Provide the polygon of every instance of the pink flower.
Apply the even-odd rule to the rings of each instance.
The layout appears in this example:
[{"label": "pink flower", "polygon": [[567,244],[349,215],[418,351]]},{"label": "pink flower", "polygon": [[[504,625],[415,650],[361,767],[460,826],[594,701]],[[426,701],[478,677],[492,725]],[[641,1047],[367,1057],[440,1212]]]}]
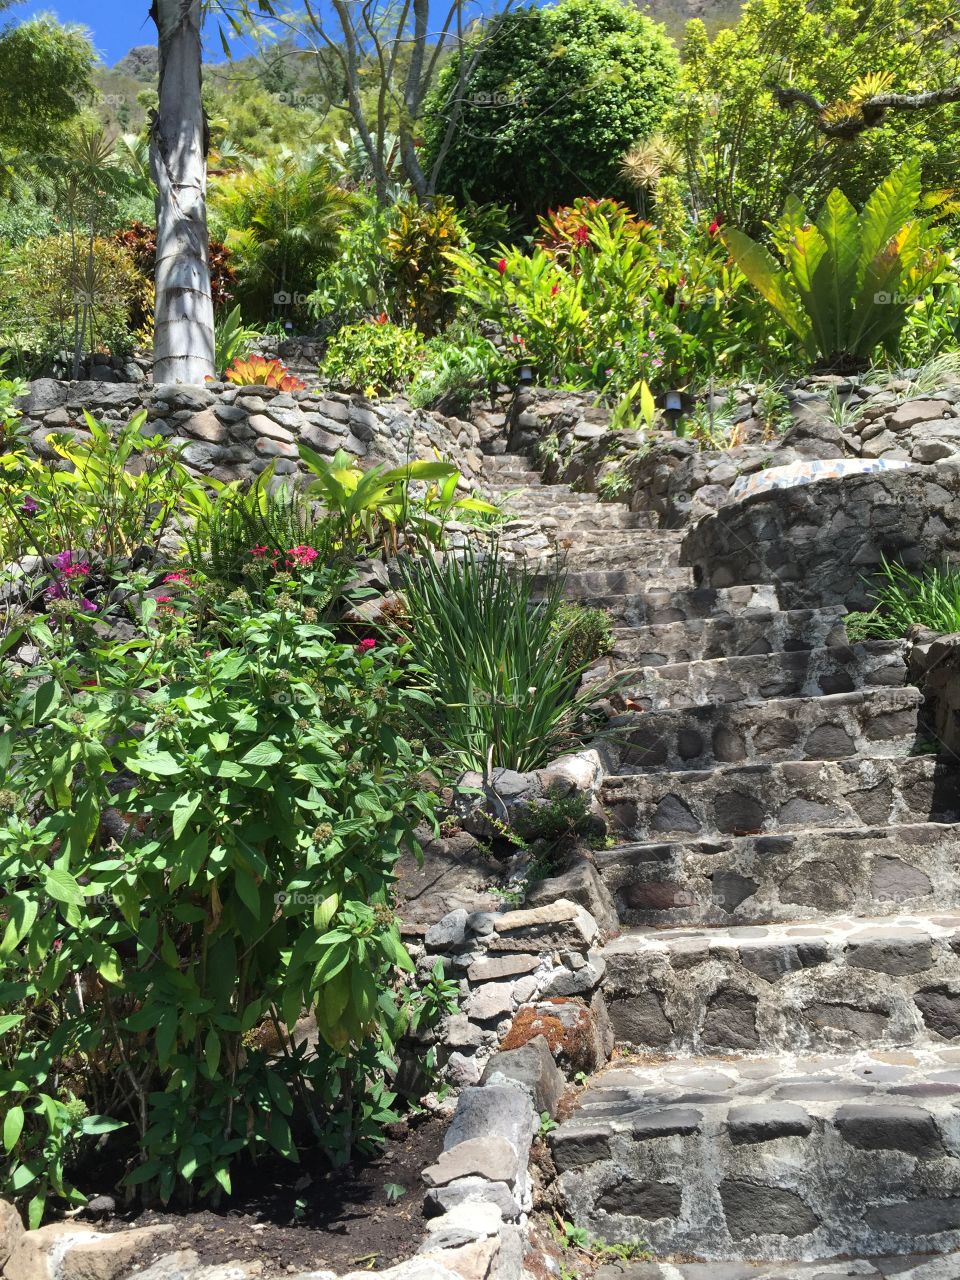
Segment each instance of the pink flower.
[{"label": "pink flower", "polygon": [[90,613],[97,612],[97,606],[93,602],[86,598],[83,598],[80,603],[80,607],[83,612]]},{"label": "pink flower", "polygon": [[53,941],[52,945],[52,949],[58,953],[62,949],[63,943],[61,939],[58,938]]},{"label": "pink flower", "polygon": [[507,268],[507,262],[505,258],[500,258],[497,263],[497,270],[502,277],[506,272]]},{"label": "pink flower", "polygon": [[250,548],[250,555],[255,558],[263,558],[267,556],[269,552],[268,546],[260,545]]},{"label": "pink flower", "polygon": [[167,604],[172,603],[173,597],[166,595],[159,595],[154,598],[158,604]]},{"label": "pink flower", "polygon": [[358,643],[356,647],[357,653],[362,655],[373,650],[376,646],[376,640],[372,638],[365,638]]},{"label": "pink flower", "polygon": [[192,581],[190,577],[187,573],[180,571],[174,571],[164,576],[162,580],[163,584],[178,582],[188,586],[192,585]]},{"label": "pink flower", "polygon": [[286,568],[309,568],[318,557],[318,552],[314,548],[301,544],[289,550],[286,554]]},{"label": "pink flower", "polygon": [[88,575],[90,571],[90,564],[84,560],[65,568],[64,571],[66,577],[84,577]]}]

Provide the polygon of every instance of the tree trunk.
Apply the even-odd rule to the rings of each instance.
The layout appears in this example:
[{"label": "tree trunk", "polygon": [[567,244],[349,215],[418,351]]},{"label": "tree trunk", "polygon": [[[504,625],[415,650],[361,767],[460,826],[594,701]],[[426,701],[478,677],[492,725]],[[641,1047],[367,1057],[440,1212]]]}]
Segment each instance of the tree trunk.
[{"label": "tree trunk", "polygon": [[159,106],[151,128],[150,170],[157,188],[157,225],[154,372],[155,383],[202,384],[206,377],[214,375],[214,327],[208,261],[208,237],[206,217],[206,127],[201,98],[201,0],[154,0],[151,12],[158,29],[159,73]]}]

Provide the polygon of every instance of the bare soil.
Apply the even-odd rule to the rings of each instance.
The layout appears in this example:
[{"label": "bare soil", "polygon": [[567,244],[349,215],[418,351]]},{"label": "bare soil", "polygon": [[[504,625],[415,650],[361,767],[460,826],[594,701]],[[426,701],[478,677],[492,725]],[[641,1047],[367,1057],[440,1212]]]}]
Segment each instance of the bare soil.
[{"label": "bare soil", "polygon": [[385,1269],[415,1253],[424,1236],[422,1170],[439,1155],[447,1122],[439,1117],[424,1116],[390,1127],[392,1134],[381,1154],[333,1171],[320,1157],[312,1162],[306,1154],[299,1165],[261,1162],[256,1168],[235,1178],[232,1199],[219,1209],[144,1210],[128,1216],[121,1213],[104,1226],[112,1228],[174,1223],[177,1235],[142,1256],[140,1266],[175,1248],[190,1248],[198,1254],[201,1264],[220,1264],[232,1260],[262,1262],[264,1277],[318,1270]]}]

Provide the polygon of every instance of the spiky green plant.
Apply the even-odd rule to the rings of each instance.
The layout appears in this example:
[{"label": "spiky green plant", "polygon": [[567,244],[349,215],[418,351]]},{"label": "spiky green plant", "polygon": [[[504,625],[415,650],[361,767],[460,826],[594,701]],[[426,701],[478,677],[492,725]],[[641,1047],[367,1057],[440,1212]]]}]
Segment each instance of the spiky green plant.
[{"label": "spiky green plant", "polygon": [[884,560],[872,591],[875,603],[872,611],[848,614],[846,625],[849,639],[902,639],[912,626],[919,625],[944,635],[960,631],[960,569],[950,566],[928,568],[917,574],[897,563]]},{"label": "spiky green plant", "polygon": [[525,566],[508,563],[496,546],[487,554],[468,549],[458,557],[424,557],[403,563],[402,571],[413,651],[425,696],[421,715],[425,729],[440,741],[450,761],[458,768],[485,772],[488,766],[527,771],[578,745],[590,721],[590,707],[609,690],[594,683],[580,691],[580,679],[590,662],[571,662],[567,627],[556,625],[564,607],[564,576],[558,571],[536,576]]}]

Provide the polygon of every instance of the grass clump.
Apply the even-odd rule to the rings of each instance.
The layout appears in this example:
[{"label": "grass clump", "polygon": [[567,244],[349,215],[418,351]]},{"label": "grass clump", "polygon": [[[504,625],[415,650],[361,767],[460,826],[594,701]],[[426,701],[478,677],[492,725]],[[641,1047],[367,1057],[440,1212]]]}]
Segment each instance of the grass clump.
[{"label": "grass clump", "polygon": [[870,611],[849,614],[846,620],[847,633],[852,642],[867,639],[902,639],[913,626],[920,626],[944,634],[960,631],[960,569],[949,566],[928,568],[916,573],[884,558],[877,583],[873,588],[875,604]]}]

